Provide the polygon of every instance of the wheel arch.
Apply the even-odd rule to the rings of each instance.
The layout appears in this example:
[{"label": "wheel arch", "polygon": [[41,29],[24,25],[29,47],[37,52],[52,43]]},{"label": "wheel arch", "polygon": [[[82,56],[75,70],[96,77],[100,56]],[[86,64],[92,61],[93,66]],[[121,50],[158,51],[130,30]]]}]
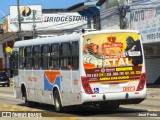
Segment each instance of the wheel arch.
[{"label": "wheel arch", "polygon": [[23,82],[21,85],[21,88],[22,98],[26,96],[24,95],[27,95],[27,91],[26,86]]},{"label": "wheel arch", "polygon": [[58,86],[59,85],[54,85],[52,91],[53,103],[54,105],[54,92],[57,90],[60,96],[62,106],[63,106],[63,102],[60,90]]}]

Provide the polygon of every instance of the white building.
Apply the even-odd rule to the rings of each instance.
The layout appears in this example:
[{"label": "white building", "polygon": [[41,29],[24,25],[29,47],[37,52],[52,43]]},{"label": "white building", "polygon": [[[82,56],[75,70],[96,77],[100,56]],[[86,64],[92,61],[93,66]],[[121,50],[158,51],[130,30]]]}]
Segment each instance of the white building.
[{"label": "white building", "polygon": [[[14,44],[14,42],[18,40],[29,39],[33,38],[33,36],[37,37],[41,37],[58,35],[72,33],[76,30],[85,29],[91,27],[89,26],[93,26],[94,22],[90,22],[93,20],[93,16],[99,14],[99,9],[97,9],[95,5],[86,3],[80,3],[80,4],[75,5],[65,9],[42,9],[42,5],[26,5],[20,6],[20,18],[21,32],[20,37],[18,33],[19,31],[19,21],[18,17],[17,6],[10,6],[10,14],[4,17],[3,20],[5,21],[2,26],[0,24],[0,29],[3,29],[4,33],[0,36],[0,70],[6,70],[9,74],[10,75],[12,74],[10,68],[9,62],[10,54],[7,54],[5,50],[8,47],[12,48]],[[97,11],[96,14],[90,14],[92,15],[84,14],[83,16],[83,13],[88,13],[83,11],[92,11],[93,9]],[[85,10],[82,9],[74,10],[78,7],[85,8]],[[92,17],[92,19],[88,19],[88,15]]]},{"label": "white building", "polygon": [[[99,0],[97,4],[100,8],[101,28],[104,29],[120,29],[120,25],[124,24],[124,29],[131,29],[138,30],[141,32],[144,48],[146,67],[147,83],[155,83],[160,77],[160,27],[160,1],[158,0]],[[120,14],[122,14],[123,13],[119,11],[122,6],[125,8],[126,15],[124,17],[122,24],[121,23]],[[126,9],[126,6],[129,6],[130,10]]]}]

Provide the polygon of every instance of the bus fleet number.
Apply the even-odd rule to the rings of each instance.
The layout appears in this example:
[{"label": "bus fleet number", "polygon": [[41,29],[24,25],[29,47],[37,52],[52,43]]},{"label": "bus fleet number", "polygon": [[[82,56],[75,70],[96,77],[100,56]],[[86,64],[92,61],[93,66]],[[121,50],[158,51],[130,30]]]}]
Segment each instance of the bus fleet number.
[{"label": "bus fleet number", "polygon": [[126,92],[127,92],[135,91],[135,86],[125,86],[127,87],[123,87],[123,91]]}]

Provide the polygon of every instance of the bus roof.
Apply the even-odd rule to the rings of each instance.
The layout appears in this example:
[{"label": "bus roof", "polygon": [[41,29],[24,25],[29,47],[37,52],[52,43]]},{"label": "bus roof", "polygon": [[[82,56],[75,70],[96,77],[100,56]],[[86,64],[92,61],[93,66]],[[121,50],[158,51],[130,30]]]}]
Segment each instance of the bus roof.
[{"label": "bus roof", "polygon": [[100,30],[102,31],[97,31],[87,32],[83,35],[99,34],[113,33],[130,33],[128,32],[133,33],[141,33],[137,30]]},{"label": "bus roof", "polygon": [[14,47],[14,48],[19,47],[28,46],[37,45],[46,44],[55,43],[64,42],[75,41],[79,41],[80,39],[80,33],[73,33],[75,34],[70,34],[58,36],[51,37],[41,38],[32,39],[19,41],[15,42]]},{"label": "bus roof", "polygon": [[[15,42],[14,47],[14,48],[18,47],[29,46],[35,45],[48,44],[53,43],[66,42],[75,41],[79,41],[80,39],[81,34],[79,33],[75,33],[73,34],[69,34],[65,35],[57,36],[42,38],[31,39],[29,40],[19,41]],[[86,32],[84,35],[84,36],[86,35],[97,34],[101,34],[105,33],[103,34],[110,33],[123,33],[130,32],[139,33],[139,31],[135,30],[101,30],[99,31]]]}]

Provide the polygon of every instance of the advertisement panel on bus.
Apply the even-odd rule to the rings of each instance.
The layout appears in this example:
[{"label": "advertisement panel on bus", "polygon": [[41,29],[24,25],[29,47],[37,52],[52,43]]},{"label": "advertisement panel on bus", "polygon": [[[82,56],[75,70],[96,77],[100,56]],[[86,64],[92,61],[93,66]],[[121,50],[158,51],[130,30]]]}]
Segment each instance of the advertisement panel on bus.
[{"label": "advertisement panel on bus", "polygon": [[[87,35],[84,37],[83,50],[83,64],[86,75],[86,77],[91,84],[98,83],[122,83],[127,82],[125,83],[132,81],[132,82],[136,81],[136,84],[126,84],[122,86],[126,86],[128,85],[133,87],[128,91],[132,92],[130,91],[134,91],[137,89],[138,83],[142,76],[143,58],[142,50],[141,45],[140,39],[138,34],[133,32],[134,33],[124,33],[118,32],[120,33],[111,33],[103,34],[105,33],[97,34],[93,34]],[[116,92],[125,91],[126,87],[123,87],[119,85],[119,89]],[[108,91],[106,92],[112,91],[111,89],[107,91],[107,88],[104,92]],[[99,91],[99,93],[101,92],[103,91]],[[144,83],[143,86],[144,88]]]}]

